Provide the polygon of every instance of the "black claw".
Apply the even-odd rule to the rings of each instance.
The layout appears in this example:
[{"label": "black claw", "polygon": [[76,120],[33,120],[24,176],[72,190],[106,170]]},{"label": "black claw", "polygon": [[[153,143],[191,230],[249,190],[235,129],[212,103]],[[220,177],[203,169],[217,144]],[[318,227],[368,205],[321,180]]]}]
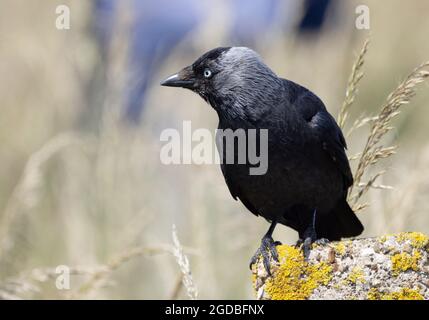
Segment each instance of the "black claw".
[{"label": "black claw", "polygon": [[303,235],[304,240],[300,239],[297,244],[299,243],[302,244],[302,248],[305,261],[307,261],[309,257],[311,249],[312,243],[316,242],[317,238],[316,229],[316,210],[314,210],[313,216],[313,220],[312,222],[305,231]]},{"label": "black claw", "polygon": [[261,256],[262,256],[264,268],[269,276],[273,276],[272,275],[270,268],[270,259],[271,257],[274,261],[279,262],[279,258],[278,253],[276,247],[278,245],[282,243],[273,240],[272,238],[268,236],[263,236],[265,237],[262,239],[260,247],[257,250],[251,259],[250,264],[250,268],[252,268],[252,265],[256,263]]},{"label": "black claw", "polygon": [[304,239],[302,249],[303,247],[303,253],[305,261],[309,261],[308,260],[310,254],[312,242],[312,239],[309,237],[308,237]]},{"label": "black claw", "polygon": [[279,258],[278,254],[275,243],[274,245],[270,247],[270,251],[271,257],[272,257],[274,261],[279,262]]},{"label": "black claw", "polygon": [[258,260],[261,254],[261,250],[262,249],[258,248],[254,255],[252,257],[250,261],[249,268],[252,269],[252,266],[257,263]]},{"label": "black claw", "polygon": [[262,254],[263,259],[263,263],[264,267],[267,272],[267,273],[270,277],[272,276],[270,268],[270,261],[269,256],[267,251],[263,251]]}]

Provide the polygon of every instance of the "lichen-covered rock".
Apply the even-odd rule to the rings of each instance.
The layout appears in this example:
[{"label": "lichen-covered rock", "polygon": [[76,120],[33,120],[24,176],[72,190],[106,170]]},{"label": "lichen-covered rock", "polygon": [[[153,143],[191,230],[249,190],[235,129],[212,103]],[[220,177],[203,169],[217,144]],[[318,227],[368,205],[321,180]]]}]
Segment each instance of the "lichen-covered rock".
[{"label": "lichen-covered rock", "polygon": [[415,232],[384,236],[379,238],[372,238],[349,240],[324,244],[314,244],[308,260],[304,259],[301,249],[292,246],[284,245],[277,246],[280,262],[271,261],[271,269],[274,275],[270,278],[264,269],[261,258],[253,267],[253,284],[258,299],[313,299],[386,299],[390,300],[407,299],[429,299],[429,238],[423,234]]}]

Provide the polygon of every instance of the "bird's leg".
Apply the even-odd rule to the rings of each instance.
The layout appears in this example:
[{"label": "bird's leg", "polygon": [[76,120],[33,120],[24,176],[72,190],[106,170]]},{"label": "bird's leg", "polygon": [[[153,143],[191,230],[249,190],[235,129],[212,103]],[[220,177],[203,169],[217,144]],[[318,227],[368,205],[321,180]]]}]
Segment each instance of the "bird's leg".
[{"label": "bird's leg", "polygon": [[316,223],[316,219],[317,209],[315,209],[313,213],[312,221],[311,222],[304,233],[303,238],[302,245],[304,257],[307,260],[309,256],[311,248],[311,244],[317,240],[316,227],[315,229]]},{"label": "bird's leg", "polygon": [[256,263],[260,256],[262,256],[264,266],[269,276],[271,276],[270,265],[270,255],[273,260],[277,262],[279,261],[278,253],[276,247],[282,243],[273,240],[272,235],[274,230],[277,223],[275,220],[271,224],[269,229],[266,234],[262,238],[260,247],[257,250],[251,259],[250,264],[250,268]]}]

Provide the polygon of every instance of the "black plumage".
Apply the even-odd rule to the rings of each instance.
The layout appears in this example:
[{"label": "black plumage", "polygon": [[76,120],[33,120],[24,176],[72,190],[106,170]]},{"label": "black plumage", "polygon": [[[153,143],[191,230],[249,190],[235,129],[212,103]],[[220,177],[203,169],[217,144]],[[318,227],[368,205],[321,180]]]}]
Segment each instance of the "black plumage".
[{"label": "black plumage", "polygon": [[168,86],[178,86],[188,88],[200,94],[215,110],[219,117],[219,129],[268,129],[268,170],[263,175],[249,175],[250,164],[221,164],[222,172],[229,189],[234,199],[239,199],[253,214],[261,216],[271,222],[271,227],[262,240],[261,246],[255,257],[262,253],[267,268],[268,264],[267,252],[277,259],[274,241],[271,235],[277,223],[283,224],[296,230],[304,244],[304,250],[309,250],[310,243],[318,239],[338,240],[344,237],[358,236],[363,230],[362,225],[346,201],[348,188],[353,184],[353,178],[345,151],[346,143],[342,132],[319,98],[309,90],[291,81],[279,78],[271,69],[266,66],[255,52],[247,48],[217,48],[206,53],[193,64],[165,80],[162,84]]}]

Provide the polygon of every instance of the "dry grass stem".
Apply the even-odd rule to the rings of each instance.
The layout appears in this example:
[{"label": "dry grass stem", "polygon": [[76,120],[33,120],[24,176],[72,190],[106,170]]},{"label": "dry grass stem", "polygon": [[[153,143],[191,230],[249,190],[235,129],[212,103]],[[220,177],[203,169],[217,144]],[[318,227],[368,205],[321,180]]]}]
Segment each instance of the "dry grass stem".
[{"label": "dry grass stem", "polygon": [[357,59],[352,68],[352,72],[349,78],[347,85],[345,98],[339,113],[338,118],[338,124],[342,130],[344,128],[347,120],[349,116],[349,110],[355,99],[356,93],[357,95],[358,85],[364,74],[362,70],[364,63],[364,58],[368,50],[369,42],[368,38],[364,43],[364,44],[357,58]]},{"label": "dry grass stem", "polygon": [[[170,245],[159,245],[155,246],[151,246],[139,247],[132,248],[121,254],[113,258],[105,265],[97,268],[97,271],[92,273],[90,279],[85,282],[71,297],[74,298],[81,297],[82,295],[86,296],[103,285],[110,274],[121,266],[125,263],[137,257],[144,256],[167,253],[174,255],[176,254],[176,248]],[[198,254],[198,252],[191,248],[183,248],[181,249],[189,254]]]},{"label": "dry grass stem", "polygon": [[9,238],[12,223],[22,211],[28,210],[37,204],[39,197],[39,189],[43,179],[43,166],[56,154],[63,149],[73,144],[82,144],[82,138],[73,132],[62,133],[48,141],[37,151],[32,154],[25,165],[23,172],[5,208],[3,213],[0,217],[0,262],[7,251],[12,249],[13,243]]},{"label": "dry grass stem", "polygon": [[188,297],[193,300],[197,299],[198,295],[198,290],[194,282],[190,268],[189,260],[183,251],[183,247],[182,247],[178,238],[177,233],[176,226],[173,224],[172,233],[174,248],[174,255],[178,264],[183,275],[182,281],[187,293]]},{"label": "dry grass stem", "polygon": [[[350,190],[349,197],[355,207],[361,197],[372,187],[377,179],[385,173],[385,171],[380,172],[372,176],[362,187],[361,180],[367,171],[381,160],[389,157],[395,153],[397,146],[390,146],[386,147],[381,144],[383,138],[392,128],[391,123],[392,119],[400,113],[400,107],[409,103],[415,93],[416,86],[426,80],[429,76],[429,72],[427,69],[429,66],[429,62],[426,62],[415,69],[388,97],[386,102],[382,107],[378,115],[371,120],[370,132],[363,150],[361,154],[357,168],[354,175],[354,184]],[[352,195],[353,188],[360,189]]]},{"label": "dry grass stem", "polygon": [[[86,297],[105,284],[110,274],[127,262],[137,257],[161,254],[175,254],[176,248],[167,244],[159,245],[139,247],[132,248],[113,258],[105,265],[93,266],[88,267],[84,266],[74,266],[69,268],[70,275],[77,276],[85,276],[90,277],[77,290],[72,292],[67,295],[68,298],[75,299]],[[55,268],[35,268],[28,272],[20,274],[20,276],[4,280],[0,286],[0,299],[21,299],[23,295],[38,293],[40,284],[57,278],[58,274]],[[188,247],[182,247],[182,250],[188,254],[195,255],[199,254],[196,250]]]}]

